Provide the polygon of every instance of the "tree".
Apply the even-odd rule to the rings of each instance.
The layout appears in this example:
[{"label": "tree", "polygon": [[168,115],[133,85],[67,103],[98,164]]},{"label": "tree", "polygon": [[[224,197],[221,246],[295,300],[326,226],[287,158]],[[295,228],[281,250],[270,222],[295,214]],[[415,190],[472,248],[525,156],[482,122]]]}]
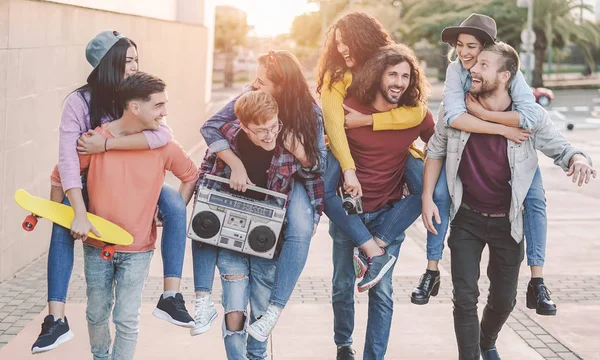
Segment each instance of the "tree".
[{"label": "tree", "polygon": [[236,53],[237,47],[245,45],[248,32],[253,28],[247,24],[247,16],[245,12],[237,8],[228,6],[217,6],[215,10],[215,34],[214,43],[215,49],[225,55],[224,86],[232,88],[234,80],[234,68],[233,63]]},{"label": "tree", "polygon": [[[440,44],[440,34],[444,27],[448,26],[457,25],[471,13],[476,12],[493,16],[498,26],[498,39],[506,42],[517,49],[520,49],[520,33],[524,29],[527,18],[527,9],[517,7],[517,0],[481,0],[476,2],[471,0],[386,0],[401,8],[398,31],[403,42],[413,44],[423,38],[433,44]],[[534,30],[537,38],[534,48],[536,57],[533,86],[543,86],[543,65],[546,53],[550,46],[562,47],[569,41],[579,46],[585,54],[589,65],[595,69],[593,51],[600,46],[600,25],[586,21],[580,21],[579,13],[592,11],[589,5],[583,5],[577,0],[534,0]]]},{"label": "tree", "polygon": [[322,28],[322,21],[320,12],[312,12],[296,16],[293,21],[290,32],[290,37],[296,41],[299,46],[306,46],[315,47],[319,46]]}]

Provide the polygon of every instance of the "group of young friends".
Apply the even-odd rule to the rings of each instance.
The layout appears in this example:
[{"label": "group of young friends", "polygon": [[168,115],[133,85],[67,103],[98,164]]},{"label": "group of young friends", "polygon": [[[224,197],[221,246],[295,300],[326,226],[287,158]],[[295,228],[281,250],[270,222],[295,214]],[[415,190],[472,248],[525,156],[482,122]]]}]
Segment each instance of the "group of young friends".
[{"label": "group of young friends", "polygon": [[[51,200],[72,205],[76,214],[70,229],[53,226],[48,259],[48,314],[31,352],[50,351],[73,337],[64,310],[72,268],[74,240],[83,240],[89,338],[94,359],[133,359],[137,342],[142,294],[157,236],[156,226],[163,226],[161,245],[165,288],[153,314],[198,335],[207,331],[218,315],[211,297],[215,268],[219,270],[223,294],[223,338],[228,359],[266,359],[268,338],[291,295],[308,257],[310,242],[323,212],[328,216],[333,244],[333,288],[334,338],[338,359],[353,359],[352,338],[354,327],[354,289],[369,292],[369,311],[363,359],[384,359],[393,315],[392,274],[406,230],[420,215],[427,230],[427,268],[410,297],[414,304],[425,304],[440,291],[439,264],[449,224],[455,329],[459,360],[500,359],[494,342],[516,302],[519,267],[526,253],[532,276],[527,289],[527,306],[542,315],[555,315],[556,308],[543,281],[547,223],[544,193],[536,150],[542,151],[581,185],[597,175],[586,153],[572,147],[555,128],[544,109],[538,106],[519,69],[519,58],[514,48],[497,40],[495,20],[475,13],[458,26],[445,28],[441,39],[452,46],[456,58],[449,65],[437,124],[427,107],[428,85],[413,50],[393,41],[377,19],[363,13],[349,13],[330,27],[317,69],[317,90],[322,107],[315,102],[297,59],[288,51],[272,51],[258,58],[255,81],[202,125],[200,131],[209,147],[199,168],[173,138],[166,121],[168,96],[165,83],[157,77],[138,71],[137,44],[115,31],[102,32],[89,42],[85,54],[93,69],[86,84],[66,97],[60,128],[59,162],[52,175]],[[230,178],[230,185],[218,189],[263,201],[278,201],[245,188],[249,183],[288,195],[286,221],[278,254],[270,260],[191,241],[195,292],[194,317],[189,314],[179,289],[186,243],[186,207],[206,173]],[[113,260],[103,261],[99,255],[102,243],[86,237],[90,231],[97,233],[86,217],[86,210],[118,224],[134,236],[131,246],[117,246]],[[481,255],[486,244],[490,253],[488,268],[490,291],[480,323],[477,312]],[[364,213],[347,215],[336,192],[341,180],[345,192],[362,201]],[[167,169],[182,181],[178,191],[163,183]],[[116,330],[114,343],[108,330],[111,309]],[[427,144],[425,152],[413,143],[419,138]]]}]

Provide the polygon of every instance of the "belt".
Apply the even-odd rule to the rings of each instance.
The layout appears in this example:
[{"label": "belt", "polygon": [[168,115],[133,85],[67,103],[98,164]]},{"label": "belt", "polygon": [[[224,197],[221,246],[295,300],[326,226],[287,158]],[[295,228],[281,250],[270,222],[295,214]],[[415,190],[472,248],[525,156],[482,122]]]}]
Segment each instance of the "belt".
[{"label": "belt", "polygon": [[507,217],[510,215],[507,213],[485,213],[472,208],[467,204],[463,202],[460,207],[485,217],[494,218],[502,218]]}]

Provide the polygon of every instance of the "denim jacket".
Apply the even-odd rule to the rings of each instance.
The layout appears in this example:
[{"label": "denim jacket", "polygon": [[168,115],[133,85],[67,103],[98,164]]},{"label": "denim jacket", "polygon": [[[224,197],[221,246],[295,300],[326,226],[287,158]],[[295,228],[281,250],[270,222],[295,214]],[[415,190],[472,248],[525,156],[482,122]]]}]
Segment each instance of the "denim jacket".
[{"label": "denim jacket", "polygon": [[[284,147],[279,139],[276,145],[271,163],[268,172],[266,188],[273,191],[288,195],[289,200],[294,183],[298,179],[295,175],[299,172],[301,165],[299,161],[288,151]],[[200,167],[200,178],[196,185],[196,193],[200,185],[207,186],[218,190],[221,186],[212,182],[213,181],[204,178],[204,174],[210,174],[230,179],[231,171],[230,167],[215,154],[208,150]],[[324,208],[324,179],[320,176],[312,178],[304,178],[300,177],[306,189],[308,197],[313,208],[313,220],[314,224],[318,224]],[[227,140],[231,150],[238,156],[240,156],[239,150],[237,144],[238,135],[241,130],[239,119],[223,125],[221,129],[222,136]],[[287,200],[284,204],[278,203],[280,199],[274,198],[270,200],[287,207]]]},{"label": "denim jacket", "polygon": [[[465,101],[465,96],[472,84],[472,78],[469,70],[465,69],[458,59],[448,65],[442,98],[445,109],[443,120],[448,127],[457,118],[461,115],[467,112]],[[514,109],[520,114],[520,121],[519,126],[524,129],[531,130],[535,127],[538,116],[535,99],[531,88],[526,82],[524,77],[520,71],[518,71],[511,84],[509,92],[513,101]]]},{"label": "denim jacket", "polygon": [[[521,145],[507,139],[509,165],[511,169],[511,204],[509,216],[511,223],[511,235],[517,242],[521,242],[524,237],[522,204],[529,190],[538,165],[537,150],[539,150],[547,156],[553,159],[555,164],[561,167],[564,171],[568,171],[570,159],[576,154],[583,154],[591,164],[591,160],[587,154],[572,147],[556,128],[545,110],[540,106],[535,104],[536,114],[535,125],[528,140]],[[433,159],[446,159],[446,172],[449,192],[452,200],[452,206],[450,210],[450,219],[452,220],[458,211],[462,201],[463,187],[458,174],[458,170],[464,149],[470,133],[448,127],[441,121],[437,122],[434,134],[429,141],[427,147],[427,157]],[[444,109],[441,105],[439,115],[443,114]]]},{"label": "denim jacket", "polygon": [[[216,153],[231,148],[229,142],[223,136],[221,130],[222,126],[229,122],[233,121],[237,119],[234,110],[235,103],[240,96],[249,91],[252,91],[252,87],[249,85],[243,88],[243,92],[228,103],[215,114],[206,121],[201,128],[200,131],[206,142],[211,153]],[[313,106],[314,110],[317,115],[317,144],[319,151],[320,165],[316,165],[311,168],[306,168],[302,167],[299,174],[309,178],[323,173],[326,169],[327,153],[324,136],[323,117],[322,112],[318,105],[314,102]]]}]

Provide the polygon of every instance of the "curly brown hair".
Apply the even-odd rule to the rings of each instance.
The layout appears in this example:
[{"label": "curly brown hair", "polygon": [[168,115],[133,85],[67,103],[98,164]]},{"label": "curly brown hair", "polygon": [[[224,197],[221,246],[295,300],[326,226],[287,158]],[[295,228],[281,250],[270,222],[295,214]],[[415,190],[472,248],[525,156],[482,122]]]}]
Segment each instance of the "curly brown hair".
[{"label": "curly brown hair", "polygon": [[329,89],[331,89],[332,84],[343,79],[344,74],[348,69],[342,56],[338,51],[335,36],[336,29],[339,29],[346,45],[349,47],[350,55],[354,60],[355,64],[355,68],[360,69],[372,55],[382,47],[393,43],[392,39],[379,21],[367,14],[359,12],[354,12],[348,14],[341,18],[328,29],[326,38],[317,67],[317,93],[320,94],[323,86],[326,74],[330,74]]},{"label": "curly brown hair", "polygon": [[407,62],[410,67],[410,83],[400,99],[399,105],[412,107],[424,105],[429,94],[429,85],[424,75],[420,69],[419,62],[413,50],[403,44],[392,44],[382,48],[370,59],[365,64],[360,72],[353,80],[352,84],[348,90],[349,95],[356,97],[362,104],[370,104],[374,99],[380,87],[382,75],[388,66],[394,66],[403,62]]}]

